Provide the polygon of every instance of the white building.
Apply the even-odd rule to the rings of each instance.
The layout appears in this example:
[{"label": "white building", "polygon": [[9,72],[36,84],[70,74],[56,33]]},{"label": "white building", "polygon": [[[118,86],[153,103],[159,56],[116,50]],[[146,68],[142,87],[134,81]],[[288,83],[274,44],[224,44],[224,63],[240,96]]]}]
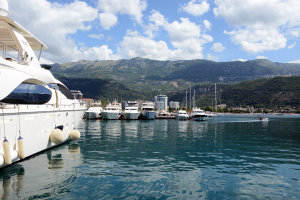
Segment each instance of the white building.
[{"label": "white building", "polygon": [[179,107],[179,102],[176,102],[173,101],[169,102],[169,107],[173,109],[177,109],[178,110],[180,106]]},{"label": "white building", "polygon": [[157,95],[159,96],[155,96],[155,109],[159,111],[167,111],[168,109],[168,97],[165,95]]}]

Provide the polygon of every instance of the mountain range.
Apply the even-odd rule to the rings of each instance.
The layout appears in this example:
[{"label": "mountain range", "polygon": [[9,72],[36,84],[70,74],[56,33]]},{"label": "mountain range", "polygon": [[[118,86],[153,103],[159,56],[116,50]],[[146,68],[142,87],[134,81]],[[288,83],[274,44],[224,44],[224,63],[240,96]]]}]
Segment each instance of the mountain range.
[{"label": "mountain range", "polygon": [[[259,87],[252,90],[246,89],[259,84],[250,80],[268,80],[275,77],[287,77],[300,76],[300,64],[274,62],[264,59],[252,60],[244,62],[239,61],[225,62],[216,62],[205,60],[161,61],[139,58],[133,59],[129,59],[102,61],[91,61],[81,60],[77,62],[73,62],[53,65],[51,71],[57,77],[71,89],[79,89],[83,92],[85,97],[105,99],[109,101],[115,98],[116,99],[130,100],[135,99],[153,99],[154,95],[165,94],[169,96],[169,100],[183,101],[185,98],[186,89],[192,88],[197,90],[196,101],[200,104],[211,102],[209,95],[213,89],[213,83],[218,82],[218,89],[222,94],[222,99],[232,106],[237,103],[232,99],[239,99],[234,95],[241,94],[246,95],[244,91],[253,92],[260,89]],[[240,98],[240,104],[246,104],[251,103]],[[238,84],[245,81],[243,87]],[[243,90],[238,90],[235,88],[243,88]],[[293,80],[287,78],[284,80]]]}]

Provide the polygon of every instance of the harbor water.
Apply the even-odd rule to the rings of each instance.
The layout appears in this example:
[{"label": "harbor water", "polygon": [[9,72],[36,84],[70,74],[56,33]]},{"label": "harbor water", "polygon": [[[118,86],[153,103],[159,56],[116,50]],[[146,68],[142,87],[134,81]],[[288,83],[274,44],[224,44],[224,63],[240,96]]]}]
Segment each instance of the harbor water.
[{"label": "harbor water", "polygon": [[0,198],[5,199],[300,199],[300,118],[292,116],[269,117],[269,121],[261,121],[256,117],[237,115],[225,115],[205,122],[166,120],[134,121],[84,121],[79,129],[81,133],[81,139],[75,142],[70,142],[0,170]]}]

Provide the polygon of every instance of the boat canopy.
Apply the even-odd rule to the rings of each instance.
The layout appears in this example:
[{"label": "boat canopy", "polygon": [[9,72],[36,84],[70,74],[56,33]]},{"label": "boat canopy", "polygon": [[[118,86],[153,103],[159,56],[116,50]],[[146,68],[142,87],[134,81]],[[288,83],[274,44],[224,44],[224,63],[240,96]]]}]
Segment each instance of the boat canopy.
[{"label": "boat canopy", "polygon": [[29,44],[34,51],[36,50],[40,50],[41,48],[46,49],[47,49],[47,46],[38,39],[28,31],[20,25],[11,19],[5,16],[0,16],[0,42],[6,43],[5,44],[17,49],[20,49],[20,44],[18,44],[16,36],[14,35],[12,31],[15,30],[21,34],[22,34]]}]

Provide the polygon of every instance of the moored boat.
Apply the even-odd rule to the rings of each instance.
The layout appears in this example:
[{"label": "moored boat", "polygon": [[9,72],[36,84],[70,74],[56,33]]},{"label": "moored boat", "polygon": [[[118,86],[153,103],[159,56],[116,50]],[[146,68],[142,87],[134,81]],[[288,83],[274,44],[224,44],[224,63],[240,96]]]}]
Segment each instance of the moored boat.
[{"label": "moored boat", "polygon": [[197,121],[204,121],[208,119],[208,116],[205,112],[205,111],[199,108],[193,108],[190,116],[191,119]]},{"label": "moored boat", "polygon": [[85,119],[99,119],[100,117],[101,111],[103,111],[103,108],[101,106],[98,106],[94,107],[90,107],[85,113]]},{"label": "moored boat", "polygon": [[118,120],[120,118],[121,114],[121,107],[118,103],[115,103],[107,105],[103,111],[101,113],[103,119],[106,120]]},{"label": "moored boat", "polygon": [[134,106],[128,106],[125,108],[125,112],[124,110],[123,114],[126,120],[135,120],[139,118],[140,112],[138,111],[138,107]]},{"label": "moored boat", "polygon": [[17,23],[8,17],[8,7],[2,4],[0,7],[0,81],[1,86],[0,93],[0,125],[1,129],[0,136],[3,142],[0,146],[0,167],[6,166],[67,141],[69,139],[79,139],[80,133],[76,130],[86,109],[86,105],[75,99],[66,86],[55,78],[50,71],[51,66],[39,64],[40,55],[37,57],[34,52],[40,50],[47,49],[46,45],[39,40],[28,31]]},{"label": "moored boat", "polygon": [[180,110],[179,109],[178,114],[176,118],[178,120],[188,120],[189,118],[189,117],[186,111],[184,110]]},{"label": "moored boat", "polygon": [[154,106],[152,102],[147,102],[143,103],[141,110],[142,110],[142,115],[143,119],[150,120],[151,120],[155,119],[155,115]]}]

